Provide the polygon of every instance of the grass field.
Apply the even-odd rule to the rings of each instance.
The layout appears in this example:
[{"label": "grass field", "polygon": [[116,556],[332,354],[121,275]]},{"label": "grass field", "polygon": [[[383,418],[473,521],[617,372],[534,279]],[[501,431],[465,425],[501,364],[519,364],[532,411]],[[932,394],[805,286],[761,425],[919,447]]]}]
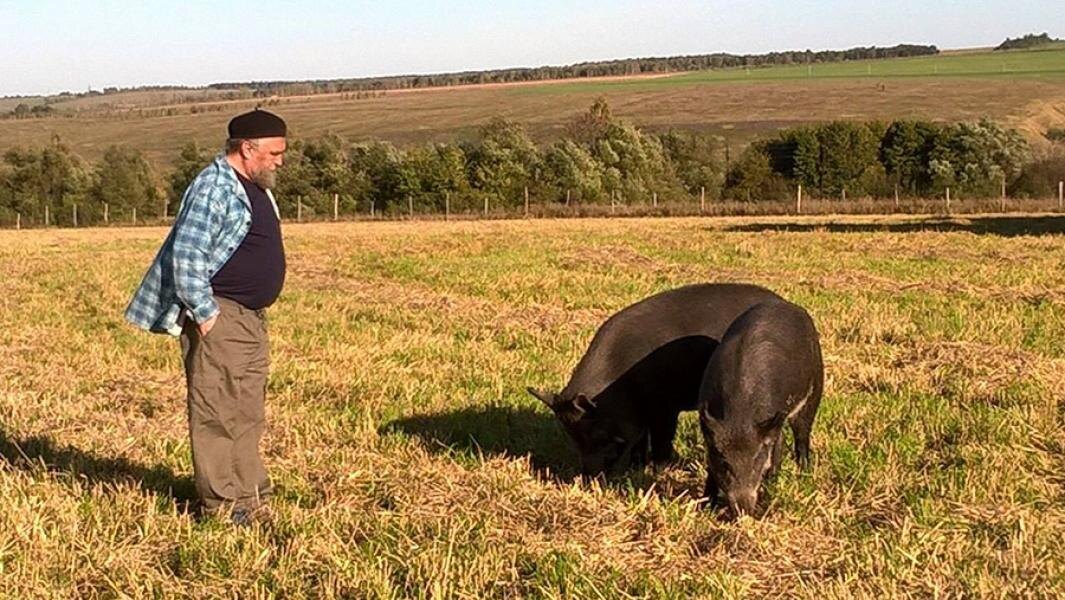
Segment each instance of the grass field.
[{"label": "grass field", "polygon": [[996,78],[1001,77],[1060,81],[1065,79],[1065,46],[1041,50],[1010,52],[987,52],[826,63],[811,65],[798,65],[714,70],[683,73],[669,77],[639,80],[600,82],[590,80],[547,86],[515,88],[513,93],[551,93],[600,90],[613,88],[642,89],[650,90],[665,86],[762,81],[840,79],[953,78]]},{"label": "grass field", "polygon": [[[126,300],[166,232],[162,229],[0,231],[0,515],[0,597],[283,596],[383,598],[848,597],[1060,597],[1065,591],[1065,241],[1061,215],[961,219],[948,228],[913,218],[660,219],[288,225],[289,277],[281,300],[270,312],[273,355],[265,455],[279,490],[274,526],[240,531],[188,515],[192,493],[181,370],[176,342],[135,331],[119,319]],[[523,388],[561,386],[598,325],[615,310],[656,291],[696,281],[750,281],[766,285],[808,308],[821,330],[828,386],[814,434],[815,465],[804,475],[786,461],[765,519],[727,522],[696,504],[704,474],[700,434],[693,414],[684,415],[679,440],[681,465],[588,484],[573,480],[576,459],[552,417]]]},{"label": "grass field", "polygon": [[[786,126],[837,119],[875,119],[916,118],[952,121],[990,117],[1021,129],[1037,143],[1048,127],[1065,127],[1065,50],[999,53],[967,53],[918,58],[789,67],[685,73],[667,77],[601,81],[586,80],[524,85],[448,88],[391,92],[381,97],[354,99],[335,94],[286,98],[271,108],[287,118],[293,135],[312,138],[331,131],[354,141],[376,138],[403,144],[468,139],[491,117],[499,114],[526,124],[537,141],[548,142],[564,134],[566,125],[600,96],[606,97],[616,114],[654,132],[675,128],[712,132],[727,138],[736,151],[755,137]],[[236,102],[217,112],[190,114],[187,107],[174,116],[144,117],[132,113],[0,121],[0,152],[13,146],[46,144],[57,134],[87,160],[97,160],[108,146],[120,143],[142,150],[161,171],[168,169],[183,143],[193,139],[209,147],[220,147],[226,122],[233,114],[254,106],[254,102]],[[149,96],[145,93],[130,98],[131,103]]]}]

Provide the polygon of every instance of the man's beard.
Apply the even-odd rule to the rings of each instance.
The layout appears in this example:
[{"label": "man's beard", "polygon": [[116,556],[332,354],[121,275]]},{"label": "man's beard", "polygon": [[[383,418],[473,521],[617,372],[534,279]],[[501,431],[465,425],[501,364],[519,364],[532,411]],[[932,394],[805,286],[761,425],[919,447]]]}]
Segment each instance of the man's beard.
[{"label": "man's beard", "polygon": [[274,189],[276,182],[276,172],[265,168],[260,171],[250,173],[249,179],[263,189]]}]

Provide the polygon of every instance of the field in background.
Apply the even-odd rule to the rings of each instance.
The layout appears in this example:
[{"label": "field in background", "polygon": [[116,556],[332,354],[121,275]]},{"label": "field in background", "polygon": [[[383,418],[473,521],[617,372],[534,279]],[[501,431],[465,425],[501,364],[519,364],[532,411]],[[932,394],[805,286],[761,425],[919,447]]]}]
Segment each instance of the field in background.
[{"label": "field in background", "polygon": [[[714,132],[725,137],[737,152],[753,138],[786,126],[819,121],[912,118],[952,121],[991,118],[1019,128],[1036,142],[1048,128],[1065,126],[1065,49],[1025,52],[952,54],[930,57],[758,69],[685,73],[666,77],[625,80],[586,80],[536,84],[446,88],[389,92],[381,97],[356,99],[350,95],[323,95],[283,98],[270,108],[285,116],[295,137],[315,137],[331,131],[354,141],[376,138],[405,144],[473,138],[479,126],[493,116],[502,115],[526,124],[539,142],[551,141],[563,133],[567,124],[600,96],[606,97],[616,114],[654,132],[674,128]],[[183,143],[193,139],[209,147],[220,146],[228,118],[255,105],[254,100],[216,106],[219,110],[190,114],[187,104],[174,116],[147,117],[126,111],[105,115],[0,121],[0,151],[19,145],[44,144],[57,134],[87,160],[96,160],[110,144],[123,144],[142,150],[159,170],[167,169]],[[130,98],[131,103],[153,97],[146,92]],[[110,100],[122,103],[121,93]]]},{"label": "field in background", "polygon": [[[279,491],[273,528],[236,530],[187,515],[192,489],[177,343],[134,331],[120,321],[121,310],[164,235],[164,229],[0,231],[0,536],[0,588],[6,596],[262,595],[332,597],[658,597],[794,595],[815,598],[849,596],[1059,596],[1065,593],[1065,403],[1065,224],[1058,215],[958,219],[946,232],[920,218],[846,218],[668,219],[287,225],[289,277],[282,299],[270,311],[273,357],[265,453]],[[829,383],[814,434],[815,465],[805,476],[786,461],[767,518],[728,523],[696,505],[703,477],[702,445],[694,415],[685,415],[679,437],[681,464],[590,485],[572,480],[576,460],[551,415],[523,391],[526,385],[560,386],[600,323],[615,310],[656,291],[696,281],[750,281],[766,285],[810,309],[821,331]]]}]

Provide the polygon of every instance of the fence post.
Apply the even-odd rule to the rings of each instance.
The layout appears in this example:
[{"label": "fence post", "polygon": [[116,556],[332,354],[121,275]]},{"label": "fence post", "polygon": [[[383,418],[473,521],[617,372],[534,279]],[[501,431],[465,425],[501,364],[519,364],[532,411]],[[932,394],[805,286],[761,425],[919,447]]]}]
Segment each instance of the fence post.
[{"label": "fence post", "polygon": [[700,213],[705,213],[705,186],[701,186],[700,195]]},{"label": "fence post", "polygon": [[657,192],[655,191],[656,192],[652,192],[652,199],[653,207],[657,208],[658,203],[657,200]]},{"label": "fence post", "polygon": [[528,218],[529,216],[529,191],[527,186],[524,186],[524,205],[525,217]]},{"label": "fence post", "polygon": [[847,194],[845,186],[843,189],[842,187],[842,201],[845,203],[847,199]]},{"label": "fence post", "polygon": [[412,196],[408,195],[408,207],[409,219],[413,219],[414,214],[413,209],[413,203]]},{"label": "fence post", "polygon": [[898,183],[894,183],[894,199],[896,213],[899,208],[899,190]]},{"label": "fence post", "polygon": [[333,207],[334,209],[333,214],[333,220],[336,221],[338,220],[339,212],[339,197],[338,193],[334,193],[333,198]]},{"label": "fence post", "polygon": [[796,213],[801,215],[802,209],[802,185],[798,184],[797,188],[796,201]]},{"label": "fence post", "polygon": [[47,227],[49,226],[49,206],[45,204],[44,211],[44,226]]},{"label": "fence post", "polygon": [[16,213],[16,230],[20,230],[21,228],[21,213]]},{"label": "fence post", "polygon": [[448,221],[450,217],[450,192],[445,192],[445,221]]},{"label": "fence post", "polygon": [[949,215],[950,211],[951,198],[950,193],[950,187],[946,187],[946,211]]},{"label": "fence post", "polygon": [[570,204],[571,194],[571,190],[567,189],[566,196],[566,201],[565,205],[568,207]]},{"label": "fence post", "polygon": [[1004,175],[1001,182],[1001,212],[1005,212],[1006,208],[1006,199],[1007,197],[1006,180]]},{"label": "fence post", "polygon": [[132,225],[136,225],[137,220],[136,213],[136,207],[132,207]]},{"label": "fence post", "polygon": [[106,226],[109,222],[109,207],[108,203],[104,203],[103,218],[105,224]]},{"label": "fence post", "polygon": [[302,196],[298,196],[297,203],[297,222],[302,222]]},{"label": "fence post", "polygon": [[615,195],[616,193],[613,189],[611,192],[611,214],[615,214]]},{"label": "fence post", "polygon": [[162,202],[163,210],[162,209],[162,214],[164,221],[168,218],[168,202],[166,198],[164,198]]},{"label": "fence post", "polygon": [[1058,192],[1058,205],[1059,211],[1065,209],[1065,181],[1059,181]]},{"label": "fence post", "polygon": [[489,200],[487,195],[485,195],[484,202],[484,208],[483,213],[485,217],[487,217],[489,209]]},{"label": "fence post", "polygon": [[372,198],[370,201],[370,214],[371,218],[375,218],[375,202]]}]

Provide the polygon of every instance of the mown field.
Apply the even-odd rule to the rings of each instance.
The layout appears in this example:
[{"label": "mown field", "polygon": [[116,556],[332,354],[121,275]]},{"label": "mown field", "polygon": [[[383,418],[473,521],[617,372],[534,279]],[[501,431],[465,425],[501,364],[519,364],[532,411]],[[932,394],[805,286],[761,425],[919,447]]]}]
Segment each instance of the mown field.
[{"label": "mown field", "polygon": [[[1040,51],[945,54],[941,56],[800,66],[697,72],[661,77],[620,80],[584,80],[521,85],[446,88],[389,92],[381,97],[356,99],[346,95],[321,95],[284,98],[270,108],[287,118],[292,136],[313,137],[335,132],[352,141],[383,139],[403,145],[470,139],[492,116],[501,115],[525,124],[540,143],[552,141],[599,96],[605,97],[618,115],[649,131],[663,131],[672,128],[712,132],[725,137],[737,152],[752,139],[787,126],[838,119],[856,120],[912,118],[948,121],[975,120],[986,116],[1022,130],[1038,145],[1049,127],[1065,127],[1065,48]],[[208,147],[220,147],[228,119],[254,106],[254,101],[238,101],[192,115],[185,104],[178,115],[147,117],[134,112],[40,119],[0,120],[0,152],[12,147],[47,144],[56,134],[86,160],[97,160],[109,145],[126,145],[143,151],[160,172],[165,172],[176,158],[181,145],[192,139]],[[141,102],[144,93],[131,95],[129,102]],[[109,99],[122,104],[122,94]]]},{"label": "mown field", "polygon": [[[1065,586],[1065,224],[1060,215],[925,220],[910,217],[667,219],[286,225],[289,277],[282,298],[270,311],[273,357],[265,454],[279,492],[274,526],[244,530],[194,519],[181,369],[176,341],[139,333],[121,322],[121,310],[164,235],[165,229],[0,231],[0,597],[50,597],[677,598],[700,597],[1061,597]],[[764,284],[808,308],[821,330],[828,386],[814,434],[815,466],[803,475],[787,460],[764,519],[729,522],[698,504],[703,474],[702,444],[694,414],[685,415],[678,438],[682,462],[670,470],[637,472],[599,483],[575,481],[576,458],[550,414],[524,388],[561,386],[599,324],[615,310],[659,290],[698,281],[748,281]]]}]

